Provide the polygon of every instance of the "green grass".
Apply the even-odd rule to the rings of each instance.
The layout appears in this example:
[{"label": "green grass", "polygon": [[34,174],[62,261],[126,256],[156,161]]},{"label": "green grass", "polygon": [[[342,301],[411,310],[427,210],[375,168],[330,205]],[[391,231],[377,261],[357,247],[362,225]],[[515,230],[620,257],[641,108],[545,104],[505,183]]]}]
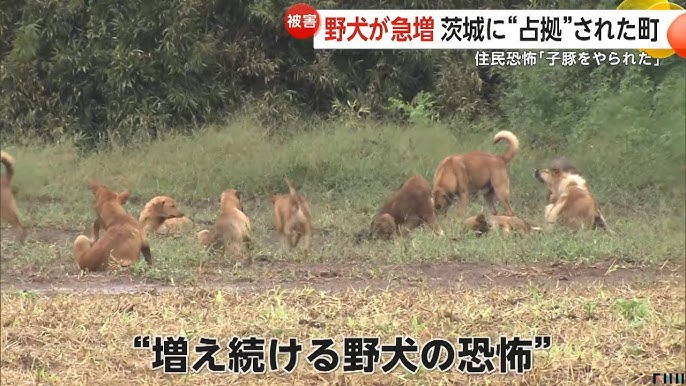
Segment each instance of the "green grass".
[{"label": "green grass", "polygon": [[[130,188],[133,193],[127,208],[136,217],[147,200],[160,193],[176,197],[185,213],[196,222],[197,231],[216,219],[219,195],[224,189],[236,188],[245,192],[245,210],[253,222],[257,254],[270,258],[299,262],[362,262],[394,264],[415,261],[438,261],[455,255],[468,260],[533,262],[551,260],[591,260],[611,258],[655,262],[684,257],[684,183],[680,165],[671,164],[672,170],[657,170],[636,164],[631,175],[645,186],[638,189],[624,171],[601,167],[626,153],[612,142],[573,147],[577,153],[567,154],[584,172],[615,235],[598,232],[576,234],[560,230],[550,235],[537,235],[528,239],[505,239],[494,235],[478,239],[464,233],[451,210],[440,220],[448,236],[439,239],[423,228],[414,233],[411,239],[388,243],[377,242],[354,244],[354,233],[367,227],[374,212],[393,189],[412,174],[421,174],[430,180],[437,163],[446,155],[476,149],[502,153],[505,145],[492,146],[492,135],[502,128],[487,123],[458,136],[454,127],[440,124],[400,127],[363,122],[353,125],[333,124],[315,131],[302,131],[279,138],[269,138],[247,120],[238,120],[221,127],[209,127],[192,136],[173,136],[151,143],[125,146],[81,156],[71,144],[4,148],[17,158],[14,187],[23,220],[34,228],[25,247],[3,239],[2,253],[12,256],[9,270],[31,266],[45,273],[60,267],[69,272],[76,271],[69,247],[76,232],[91,232],[92,195],[85,182],[93,176],[119,189]],[[314,226],[318,233],[313,253],[280,251],[272,228],[271,194],[286,191],[284,176],[290,177],[311,200]],[[534,168],[543,166],[555,155],[528,146],[528,133],[512,129],[521,139],[521,151],[510,163],[512,206],[517,215],[540,225],[544,200],[544,188],[531,176]],[[193,233],[176,237],[152,237],[152,247],[157,263],[152,269],[141,265],[138,269],[153,278],[185,278],[195,270],[217,262],[196,243]],[[485,210],[482,197],[471,202],[472,214]],[[66,234],[56,234],[54,229],[63,229]],[[46,238],[45,232],[55,233],[55,237]]]}]

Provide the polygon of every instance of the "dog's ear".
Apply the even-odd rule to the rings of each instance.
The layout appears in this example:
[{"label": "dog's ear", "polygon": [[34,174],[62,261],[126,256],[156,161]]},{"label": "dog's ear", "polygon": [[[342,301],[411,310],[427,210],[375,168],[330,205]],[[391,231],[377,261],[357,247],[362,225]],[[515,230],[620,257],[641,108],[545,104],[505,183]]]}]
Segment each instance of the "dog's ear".
[{"label": "dog's ear", "polygon": [[129,190],[125,190],[125,191],[118,194],[117,197],[118,201],[123,205],[128,200],[130,196],[130,192]]}]

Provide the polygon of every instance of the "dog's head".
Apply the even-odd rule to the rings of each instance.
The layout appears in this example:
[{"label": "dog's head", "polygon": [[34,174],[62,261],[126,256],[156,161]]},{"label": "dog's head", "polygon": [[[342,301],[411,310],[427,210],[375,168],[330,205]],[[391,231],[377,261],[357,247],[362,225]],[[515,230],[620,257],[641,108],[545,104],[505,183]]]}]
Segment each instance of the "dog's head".
[{"label": "dog's head", "polygon": [[465,224],[467,228],[475,232],[478,237],[486,233],[490,230],[490,226],[484,214],[477,214],[479,215],[469,217],[465,220]]},{"label": "dog's head", "polygon": [[454,192],[446,192],[440,188],[435,188],[432,193],[431,199],[434,207],[437,213],[441,214],[445,214],[449,206],[453,204],[456,200],[457,196]]},{"label": "dog's head", "polygon": [[581,175],[581,173],[575,166],[571,161],[563,157],[561,157],[556,159],[551,162],[551,169],[557,169],[561,171],[573,174]]},{"label": "dog's head", "polygon": [[89,186],[94,195],[95,203],[96,206],[101,206],[102,204],[115,202],[120,205],[124,205],[130,197],[130,190],[125,190],[119,193],[106,187],[106,186],[99,182],[95,181],[89,182]]},{"label": "dog's head", "polygon": [[391,239],[396,232],[397,227],[394,218],[390,214],[387,213],[376,216],[373,220],[370,229],[370,233],[373,238],[377,238],[385,240]]},{"label": "dog's head", "polygon": [[242,193],[238,190],[234,189],[224,190],[220,196],[220,208],[222,212],[226,211],[230,209],[236,208],[243,211],[241,201]]},{"label": "dog's head", "polygon": [[548,187],[552,188],[558,185],[564,178],[568,173],[556,168],[549,169],[544,169],[540,170],[535,168],[533,175],[535,179],[544,184]]},{"label": "dog's head", "polygon": [[184,213],[179,210],[176,200],[171,197],[167,196],[157,196],[152,199],[146,206],[147,211],[146,215],[153,216],[159,218],[166,219],[179,217],[183,217]]}]

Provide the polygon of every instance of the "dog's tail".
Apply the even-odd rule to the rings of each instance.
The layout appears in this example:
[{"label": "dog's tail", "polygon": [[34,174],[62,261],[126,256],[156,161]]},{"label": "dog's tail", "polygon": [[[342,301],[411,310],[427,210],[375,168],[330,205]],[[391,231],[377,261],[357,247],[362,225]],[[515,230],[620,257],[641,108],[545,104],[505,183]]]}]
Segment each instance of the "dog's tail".
[{"label": "dog's tail", "polygon": [[507,151],[500,157],[507,163],[516,155],[519,149],[519,140],[512,132],[504,130],[497,133],[494,137],[494,144],[495,144],[502,140],[506,140],[509,144]]},{"label": "dog's tail", "polygon": [[5,165],[6,170],[6,174],[8,182],[11,181],[14,174],[14,158],[9,154],[2,150],[0,158],[1,159],[1,163]]},{"label": "dog's tail", "polygon": [[290,180],[291,179],[285,178],[285,180],[289,188],[289,193],[291,196],[295,196],[297,193],[297,192],[294,186]]}]

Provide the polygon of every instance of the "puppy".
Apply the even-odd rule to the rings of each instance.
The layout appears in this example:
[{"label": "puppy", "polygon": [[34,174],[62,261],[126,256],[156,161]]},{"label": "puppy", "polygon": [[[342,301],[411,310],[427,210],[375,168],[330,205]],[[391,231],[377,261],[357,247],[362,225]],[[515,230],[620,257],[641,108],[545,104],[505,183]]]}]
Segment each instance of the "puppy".
[{"label": "puppy", "polygon": [[127,201],[130,196],[130,191],[126,190],[118,193],[111,190],[106,187],[101,183],[91,179],[89,186],[94,195],[93,207],[96,217],[93,223],[93,241],[98,241],[100,230],[106,230],[116,221],[122,210],[126,210],[122,207]]},{"label": "puppy", "polygon": [[533,226],[524,220],[514,216],[490,215],[479,214],[479,215],[468,217],[464,223],[466,227],[476,233],[477,237],[482,235],[495,228],[501,231],[507,236],[511,235],[513,233],[523,237],[530,235],[535,230],[541,230],[541,228]]},{"label": "puppy", "polygon": [[559,223],[571,229],[592,229],[598,212],[596,202],[593,196],[588,189],[585,179],[580,175],[562,171],[560,169],[552,168],[554,169],[534,170],[534,176],[539,182],[544,183],[551,192],[549,203],[546,207],[544,216],[546,223],[546,229],[550,230],[554,224]]},{"label": "puppy", "polygon": [[20,232],[19,241],[24,244],[27,234],[27,229],[22,223],[19,218],[17,204],[11,189],[11,184],[14,173],[14,160],[12,156],[3,151],[0,154],[1,163],[5,165],[6,173],[0,180],[0,218],[9,223],[15,228],[19,228]]},{"label": "puppy", "polygon": [[406,235],[412,230],[426,223],[438,237],[445,234],[438,222],[431,195],[431,189],[427,180],[418,174],[406,180],[401,186],[381,208],[374,217],[370,226],[369,237],[387,240],[391,238]]},{"label": "puppy", "polygon": [[[94,223],[94,237],[90,238],[84,235],[80,235],[75,239],[72,249],[73,255],[80,270],[100,271],[119,266],[131,266],[137,262],[142,253],[148,265],[152,265],[152,257],[146,234],[139,222],[124,209],[123,204],[129,196],[129,191],[120,193],[110,190],[100,183],[90,183],[96,202],[94,206],[98,217]],[[105,231],[102,238],[98,238],[100,229]]]},{"label": "puppy", "polygon": [[304,249],[309,250],[312,232],[311,219],[311,215],[309,203],[305,197],[297,193],[290,180],[286,179],[289,190],[289,194],[276,194],[272,196],[272,200],[274,208],[274,217],[275,227],[280,237],[282,244],[292,249],[297,245],[302,237],[304,241]]},{"label": "puppy", "polygon": [[179,209],[176,200],[168,196],[156,196],[149,201],[139,215],[139,221],[146,232],[150,232],[158,234],[166,234],[175,233],[186,227],[190,227],[192,223]]},{"label": "puppy", "polygon": [[433,176],[433,188],[432,195],[436,210],[443,214],[455,200],[459,200],[455,210],[460,218],[469,203],[470,195],[478,192],[482,194],[492,214],[497,214],[496,205],[496,199],[500,201],[504,207],[506,215],[512,216],[512,211],[509,199],[509,175],[507,166],[509,161],[516,155],[519,149],[519,141],[515,135],[508,131],[501,131],[494,136],[494,144],[504,140],[508,142],[509,146],[506,152],[500,156],[480,151],[475,151],[446,157],[440,162]]},{"label": "puppy", "polygon": [[[197,235],[199,242],[208,249],[222,252],[224,254],[230,252],[234,255],[243,255],[245,251],[244,247],[251,248],[251,226],[249,218],[242,212],[241,196],[241,192],[234,189],[230,189],[223,192],[220,197],[220,215],[212,229],[200,231]],[[252,257],[248,255],[247,263],[252,264]]]},{"label": "puppy", "polygon": [[[550,169],[556,169],[572,174],[578,175],[583,177],[582,173],[575,166],[571,161],[563,157],[561,157],[552,161]],[[609,228],[599,208],[598,207],[596,218],[595,216],[594,222],[593,229],[601,228],[613,233]],[[547,189],[547,201],[552,204],[551,199],[552,191],[549,189]]]}]

